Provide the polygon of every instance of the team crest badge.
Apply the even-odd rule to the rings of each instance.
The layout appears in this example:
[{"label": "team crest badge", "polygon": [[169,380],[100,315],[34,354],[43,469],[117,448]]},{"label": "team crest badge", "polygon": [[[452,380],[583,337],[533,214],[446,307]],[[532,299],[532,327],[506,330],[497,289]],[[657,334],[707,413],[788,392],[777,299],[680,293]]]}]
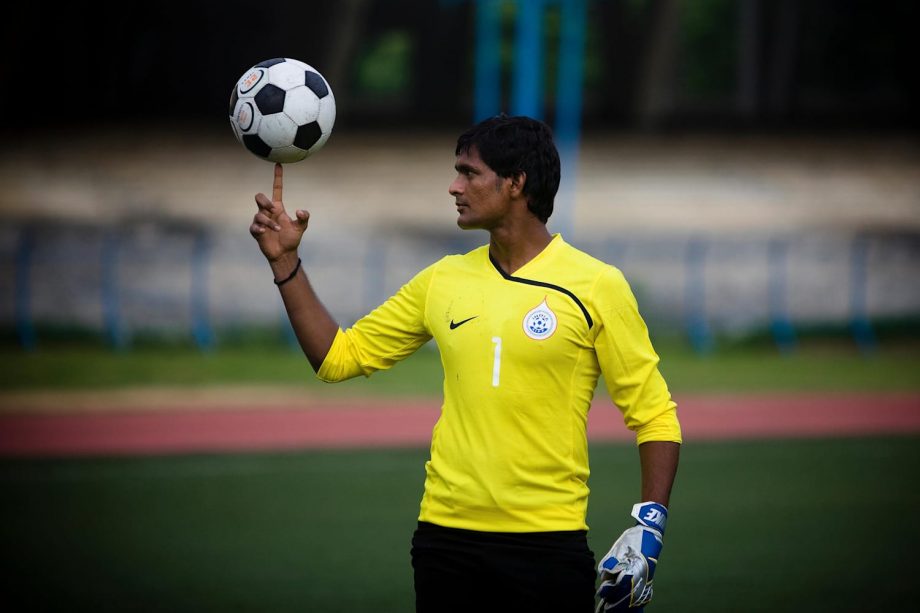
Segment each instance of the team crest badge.
[{"label": "team crest badge", "polygon": [[555,332],[557,325],[557,319],[555,314],[548,306],[545,297],[543,302],[526,314],[523,320],[523,328],[526,335],[532,339],[537,340],[543,340],[550,337]]}]

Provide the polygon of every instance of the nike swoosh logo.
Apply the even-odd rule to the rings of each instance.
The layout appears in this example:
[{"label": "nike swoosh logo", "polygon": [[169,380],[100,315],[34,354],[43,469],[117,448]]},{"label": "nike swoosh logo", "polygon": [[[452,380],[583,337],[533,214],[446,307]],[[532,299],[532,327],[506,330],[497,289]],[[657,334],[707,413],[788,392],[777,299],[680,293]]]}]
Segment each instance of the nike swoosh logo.
[{"label": "nike swoosh logo", "polygon": [[449,326],[451,330],[455,329],[460,326],[474,319],[479,316],[474,316],[469,318],[468,318],[455,323],[453,320],[451,320]]}]

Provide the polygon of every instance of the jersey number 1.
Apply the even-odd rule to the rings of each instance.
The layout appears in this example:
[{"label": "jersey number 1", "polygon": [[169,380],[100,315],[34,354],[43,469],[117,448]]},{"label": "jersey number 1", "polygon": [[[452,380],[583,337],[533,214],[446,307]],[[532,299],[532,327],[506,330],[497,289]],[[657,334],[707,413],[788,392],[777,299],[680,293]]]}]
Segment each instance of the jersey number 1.
[{"label": "jersey number 1", "polygon": [[492,341],[494,345],[493,360],[492,383],[492,387],[498,387],[500,382],[501,352],[501,348],[502,344],[501,337],[492,337]]}]

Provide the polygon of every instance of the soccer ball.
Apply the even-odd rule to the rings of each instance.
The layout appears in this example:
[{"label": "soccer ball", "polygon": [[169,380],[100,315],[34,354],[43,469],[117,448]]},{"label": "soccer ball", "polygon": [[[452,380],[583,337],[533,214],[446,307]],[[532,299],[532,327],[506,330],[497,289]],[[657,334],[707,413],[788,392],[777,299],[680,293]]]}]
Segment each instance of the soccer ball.
[{"label": "soccer ball", "polygon": [[276,58],[257,64],[244,73],[232,90],[229,107],[229,118],[234,135],[247,150],[259,157],[273,162],[288,163],[300,161],[321,149],[330,136],[336,116],[335,100],[330,85],[317,70],[298,60],[287,58]]}]

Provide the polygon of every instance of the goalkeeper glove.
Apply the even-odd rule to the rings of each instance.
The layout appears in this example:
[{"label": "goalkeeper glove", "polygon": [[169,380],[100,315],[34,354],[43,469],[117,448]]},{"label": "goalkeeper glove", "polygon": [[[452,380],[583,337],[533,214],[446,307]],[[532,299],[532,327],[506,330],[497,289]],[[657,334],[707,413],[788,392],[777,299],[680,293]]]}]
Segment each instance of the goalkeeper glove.
[{"label": "goalkeeper glove", "polygon": [[596,611],[606,613],[631,610],[635,613],[651,600],[653,589],[653,579],[662,545],[662,540],[667,518],[667,508],[654,502],[635,503],[631,514],[637,521],[637,525],[626,530],[617,540],[598,566],[601,582],[597,594],[599,601]]}]

